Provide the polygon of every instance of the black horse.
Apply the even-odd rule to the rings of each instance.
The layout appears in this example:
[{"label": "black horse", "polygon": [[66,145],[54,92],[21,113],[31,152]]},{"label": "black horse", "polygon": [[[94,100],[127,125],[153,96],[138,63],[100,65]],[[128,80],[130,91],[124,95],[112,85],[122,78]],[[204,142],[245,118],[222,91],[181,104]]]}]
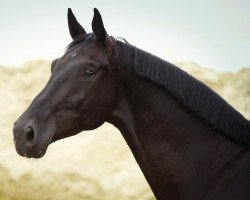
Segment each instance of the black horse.
[{"label": "black horse", "polygon": [[68,13],[68,20],[69,28],[73,41],[63,56],[53,61],[51,68],[51,76],[47,84],[44,88],[14,125],[14,141],[17,151],[21,156],[39,158],[44,155],[49,144],[57,140],[74,135],[84,130],[91,130],[100,126],[106,121],[116,126],[121,132],[158,200],[175,199],[250,200],[250,122],[234,109],[217,94],[205,85],[177,67],[155,56],[145,52],[125,42],[118,41],[108,35],[104,27],[100,13],[95,8],[92,24],[93,33],[87,33],[78,22],[69,8]]}]

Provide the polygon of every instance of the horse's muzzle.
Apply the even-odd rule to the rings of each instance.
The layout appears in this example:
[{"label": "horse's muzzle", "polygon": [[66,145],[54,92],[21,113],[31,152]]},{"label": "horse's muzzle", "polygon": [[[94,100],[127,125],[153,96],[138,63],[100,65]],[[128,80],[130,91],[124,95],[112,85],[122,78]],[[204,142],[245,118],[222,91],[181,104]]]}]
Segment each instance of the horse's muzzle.
[{"label": "horse's muzzle", "polygon": [[13,139],[17,153],[22,156],[24,157],[31,158],[39,158],[43,156],[46,150],[41,150],[41,148],[38,148],[37,141],[37,136],[34,128],[30,125],[28,127],[24,128],[26,126],[21,126],[19,121],[18,121],[14,123],[13,133],[14,135],[14,139]]}]

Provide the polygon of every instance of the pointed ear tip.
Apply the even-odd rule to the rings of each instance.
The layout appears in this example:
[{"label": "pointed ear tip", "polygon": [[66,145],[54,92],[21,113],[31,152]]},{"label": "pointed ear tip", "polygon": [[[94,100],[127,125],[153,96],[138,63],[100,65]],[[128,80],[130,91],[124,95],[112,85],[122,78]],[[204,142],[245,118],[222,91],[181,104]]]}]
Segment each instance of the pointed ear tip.
[{"label": "pointed ear tip", "polygon": [[94,14],[100,14],[97,8],[94,8]]},{"label": "pointed ear tip", "polygon": [[72,14],[73,13],[71,8],[68,8],[68,14]]}]

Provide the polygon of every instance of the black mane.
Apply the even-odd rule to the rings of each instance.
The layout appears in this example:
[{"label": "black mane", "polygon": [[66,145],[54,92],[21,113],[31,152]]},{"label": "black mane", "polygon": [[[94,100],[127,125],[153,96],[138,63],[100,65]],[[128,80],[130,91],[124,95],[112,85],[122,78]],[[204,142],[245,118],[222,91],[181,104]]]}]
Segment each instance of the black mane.
[{"label": "black mane", "polygon": [[250,122],[246,119],[237,111],[216,93],[203,83],[192,77],[186,72],[172,64],[161,59],[151,54],[137,48],[127,43],[116,41],[118,53],[118,62],[120,66],[131,68],[136,74],[157,84],[163,87],[179,100],[190,110],[210,124],[214,128],[221,131],[226,136],[240,143],[250,147]]}]

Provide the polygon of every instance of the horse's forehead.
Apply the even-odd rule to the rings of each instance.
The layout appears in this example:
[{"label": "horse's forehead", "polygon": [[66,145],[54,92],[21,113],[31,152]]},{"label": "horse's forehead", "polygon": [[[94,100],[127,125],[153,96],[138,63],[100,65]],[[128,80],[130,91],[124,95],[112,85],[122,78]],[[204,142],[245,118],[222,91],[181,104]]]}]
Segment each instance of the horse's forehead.
[{"label": "horse's forehead", "polygon": [[84,53],[88,54],[89,53],[91,54],[99,52],[97,53],[99,53],[103,52],[104,54],[104,49],[101,45],[100,43],[95,40],[94,40],[87,42],[83,44],[82,49],[84,52]]},{"label": "horse's forehead", "polygon": [[59,62],[58,63],[59,65],[63,65],[62,68],[66,67],[67,69],[67,65],[72,62],[78,62],[76,61],[82,62],[86,59],[87,60],[92,60],[100,64],[101,65],[106,65],[108,62],[108,58],[104,48],[96,41],[95,40],[91,40],[91,41],[79,43],[72,47],[61,57]]},{"label": "horse's forehead", "polygon": [[[85,57],[89,59],[93,60],[100,63],[104,63],[108,62],[108,59],[107,54],[105,50],[104,46],[103,46],[98,42],[94,40],[84,45],[83,45],[80,53]],[[74,56],[74,55],[75,54],[71,55]]]}]

